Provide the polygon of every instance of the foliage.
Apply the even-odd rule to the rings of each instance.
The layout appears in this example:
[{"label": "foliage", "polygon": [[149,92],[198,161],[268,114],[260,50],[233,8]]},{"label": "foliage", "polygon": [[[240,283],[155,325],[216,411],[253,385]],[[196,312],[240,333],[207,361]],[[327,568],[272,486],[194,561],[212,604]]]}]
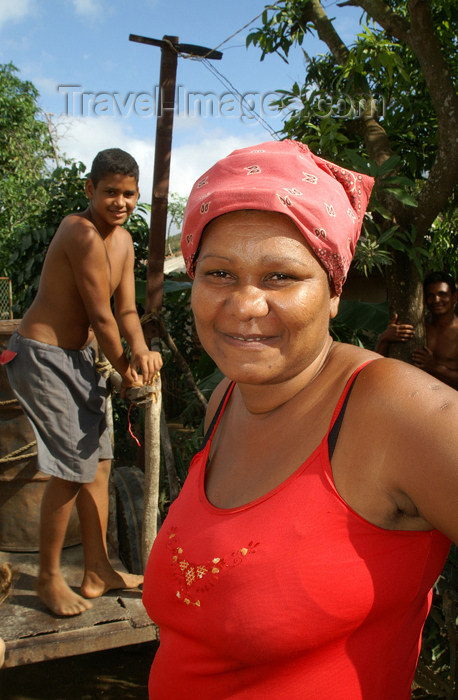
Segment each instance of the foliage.
[{"label": "foliage", "polygon": [[[203,349],[196,334],[190,305],[191,281],[175,273],[167,276],[164,282],[164,290],[162,316],[163,322],[182,356],[191,370],[193,376],[199,388],[204,394],[208,398],[219,379],[209,380],[215,371],[215,365]],[[167,416],[171,420],[179,418],[183,425],[197,427],[202,419],[202,407],[198,403],[187,385],[182,373],[169,349],[163,347],[164,375],[163,398]],[[144,305],[146,286],[144,282],[137,280],[136,289],[137,304]]]},{"label": "foliage", "polygon": [[184,215],[185,205],[186,207],[187,198],[175,193],[171,193],[168,200],[168,210],[169,222],[167,232],[167,240],[169,239],[172,226],[181,231],[181,227]]},{"label": "foliage", "polygon": [[428,260],[430,270],[444,270],[448,272],[456,279],[458,279],[458,209],[456,205],[456,195],[450,203],[450,207],[438,216],[426,238],[426,243],[428,250]]},{"label": "foliage", "polygon": [[53,155],[52,144],[46,123],[42,118],[38,104],[39,93],[31,82],[19,79],[17,70],[12,63],[0,64],[0,171],[2,175],[0,182],[0,275],[8,274],[7,263],[16,231],[23,225],[29,216],[42,208],[47,200],[47,193],[39,179],[47,173],[50,160]]},{"label": "foliage", "polygon": [[[395,253],[404,253],[421,274],[425,267],[454,267],[456,263],[445,265],[433,260],[438,247],[429,244],[426,231],[420,227],[424,211],[434,209],[431,200],[424,206],[425,185],[435,166],[441,144],[438,137],[445,129],[431,87],[426,78],[420,50],[406,40],[408,23],[412,26],[411,8],[406,0],[393,0],[376,4],[363,1],[350,4],[362,7],[361,29],[350,47],[345,47],[318,0],[282,0],[274,5],[267,6],[262,17],[262,26],[248,36],[247,43],[260,46],[262,60],[270,53],[277,52],[286,62],[293,46],[306,47],[308,33],[317,34],[327,45],[329,52],[310,58],[302,47],[307,66],[303,83],[296,82],[291,88],[278,90],[277,108],[285,114],[282,136],[306,141],[312,150],[344,166],[374,175],[378,182],[371,204],[372,217],[366,223],[358,250],[360,269],[369,274],[372,268],[389,265]],[[430,43],[437,41],[450,76],[456,82],[458,75],[457,41],[458,11],[457,3],[432,1],[431,5],[432,21]],[[449,182],[441,188],[446,202],[435,211],[443,217],[454,210],[453,194],[457,178],[451,172]],[[441,227],[441,263],[453,251],[451,230]],[[379,25],[368,13],[377,7],[381,8],[379,22],[385,11],[390,22],[389,30]],[[443,76],[437,75],[435,81],[440,82]]]},{"label": "foliage", "polygon": [[135,210],[124,226],[128,230],[132,237],[135,253],[135,275],[138,280],[146,280],[149,237],[149,225],[146,218],[151,209],[150,205],[143,203],[138,203]]},{"label": "foliage", "polygon": [[386,303],[371,303],[349,300],[340,300],[338,315],[331,321],[330,328],[331,334],[336,341],[348,343],[374,350],[378,337],[385,329],[388,323],[388,309]]},{"label": "foliage", "polygon": [[458,550],[453,544],[443,572],[435,586],[431,611],[424,628],[421,655],[415,679],[420,689],[426,690],[427,694],[420,694],[421,690],[413,693],[412,698],[446,698],[446,700],[454,700],[458,691],[458,634],[457,629],[458,603]]},{"label": "foliage", "polygon": [[181,234],[174,234],[167,239],[167,243],[168,253],[171,255],[181,254]]},{"label": "foliage", "polygon": [[30,212],[26,222],[15,233],[15,247],[12,251],[8,263],[8,271],[13,283],[14,316],[19,319],[32,302],[37,290],[44,260],[49,244],[62,219],[70,213],[84,210],[88,204],[84,191],[84,179],[82,175],[85,171],[85,167],[82,163],[74,164],[56,168],[51,175],[38,181],[38,185],[43,192],[46,205],[35,211]]},{"label": "foliage", "polygon": [[[125,227],[132,235],[136,255],[135,270],[136,278],[140,280],[146,280],[149,239],[149,225],[148,221],[151,213],[151,204],[144,203],[138,203],[135,211],[130,217]],[[180,250],[180,234],[170,235],[171,227],[174,226],[180,228],[182,223],[186,198],[182,197],[176,193],[171,193],[168,203],[168,209],[169,221],[167,233],[167,247],[166,254],[177,254]]]}]

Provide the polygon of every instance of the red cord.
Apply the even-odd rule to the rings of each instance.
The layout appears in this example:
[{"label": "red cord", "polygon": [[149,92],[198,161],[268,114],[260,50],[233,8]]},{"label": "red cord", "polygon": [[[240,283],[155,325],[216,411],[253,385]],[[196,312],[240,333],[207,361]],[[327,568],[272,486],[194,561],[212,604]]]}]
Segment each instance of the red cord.
[{"label": "red cord", "polygon": [[133,404],[131,403],[128,410],[128,429],[131,436],[136,442],[139,447],[141,447],[141,443],[140,442],[133,432],[132,429],[130,418],[130,414]]}]

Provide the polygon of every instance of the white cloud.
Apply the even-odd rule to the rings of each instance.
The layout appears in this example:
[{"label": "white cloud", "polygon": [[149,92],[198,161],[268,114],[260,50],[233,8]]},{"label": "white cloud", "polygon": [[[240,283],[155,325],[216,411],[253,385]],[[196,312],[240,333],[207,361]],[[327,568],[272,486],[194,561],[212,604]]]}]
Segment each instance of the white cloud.
[{"label": "white cloud", "polygon": [[93,160],[97,153],[105,148],[118,147],[130,153],[138,162],[140,169],[140,188],[143,201],[149,202],[151,198],[152,184],[152,172],[154,161],[154,141],[141,140],[133,136],[125,121],[118,120],[108,117],[58,117],[57,124],[59,146],[62,152],[72,159],[83,162],[89,171]]},{"label": "white cloud", "polygon": [[254,143],[253,139],[248,137],[240,138],[232,136],[220,130],[209,133],[203,138],[197,138],[186,144],[173,148],[171,166],[170,190],[184,196],[188,195],[194,182],[209,168],[218,160],[224,157],[234,150]]},{"label": "white cloud", "polygon": [[2,0],[0,3],[0,28],[9,21],[19,21],[34,13],[35,9],[36,9],[35,0],[14,0],[14,3],[9,0]]},{"label": "white cloud", "polygon": [[78,15],[83,16],[92,16],[97,15],[101,8],[99,4],[98,0],[73,0],[73,5],[75,10]]},{"label": "white cloud", "polygon": [[[61,151],[71,158],[84,163],[89,171],[93,159],[100,150],[112,147],[119,147],[132,154],[139,164],[141,201],[151,203],[155,152],[154,139],[141,139],[134,135],[126,120],[117,120],[110,117],[61,117],[57,119],[58,140]],[[207,125],[205,131],[197,129],[191,133],[187,133],[185,141],[181,138],[179,143],[173,143],[171,165],[169,191],[178,193],[182,196],[187,196],[197,178],[219,159],[225,156],[233,150],[254,144],[261,141],[249,128],[242,137],[234,136],[220,128],[209,129]]]},{"label": "white cloud", "polygon": [[55,79],[49,78],[42,76],[32,77],[32,81],[39,91],[41,96],[46,95],[50,95],[55,96],[58,88],[58,83]]}]

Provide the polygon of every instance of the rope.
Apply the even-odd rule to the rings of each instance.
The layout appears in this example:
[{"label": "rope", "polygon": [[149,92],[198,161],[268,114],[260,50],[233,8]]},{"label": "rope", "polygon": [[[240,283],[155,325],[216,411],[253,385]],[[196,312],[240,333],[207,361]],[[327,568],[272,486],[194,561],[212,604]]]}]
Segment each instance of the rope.
[{"label": "rope", "polygon": [[162,315],[160,312],[155,311],[151,311],[151,312],[143,314],[140,319],[140,322],[142,326],[147,324],[147,322],[160,320]]},{"label": "rope", "polygon": [[0,406],[5,406],[19,403],[17,399],[15,398],[13,399],[12,399],[4,401],[0,401]]},{"label": "rope", "polygon": [[5,456],[0,458],[0,463],[3,463],[17,461],[37,456],[37,451],[32,452],[28,454],[21,454],[25,451],[35,445],[36,445],[36,441],[33,441],[15,450],[9,454]]},{"label": "rope", "polygon": [[[131,421],[131,410],[133,406],[149,406],[152,402],[157,403],[158,398],[154,392],[138,401],[134,400],[130,402],[127,418],[128,422],[128,431],[130,435],[135,441],[140,448],[141,444],[133,431]],[[109,361],[105,358],[101,359],[97,359],[95,363],[96,370],[106,379],[109,380],[112,374],[118,374]],[[157,312],[153,312],[141,318],[141,322],[146,323],[152,317],[157,316]],[[151,383],[158,376],[157,372]]]},{"label": "rope", "polygon": [[177,50],[175,45],[167,39],[162,39],[163,43],[167,45],[170,51],[176,54],[176,55],[180,55],[180,54]]},{"label": "rope", "polygon": [[95,363],[96,370],[106,379],[114,372],[114,370],[111,364],[108,360],[101,360],[97,359]]}]

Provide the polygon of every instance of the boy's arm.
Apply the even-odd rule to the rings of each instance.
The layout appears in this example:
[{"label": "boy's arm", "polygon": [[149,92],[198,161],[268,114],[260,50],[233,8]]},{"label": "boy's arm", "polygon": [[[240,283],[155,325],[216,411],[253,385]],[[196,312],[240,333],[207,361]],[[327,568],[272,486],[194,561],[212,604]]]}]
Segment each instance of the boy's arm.
[{"label": "boy's arm", "polygon": [[129,242],[120,282],[114,293],[115,312],[119,330],[131,349],[131,357],[130,364],[134,372],[140,371],[144,382],[149,382],[162,367],[162,359],[159,353],[148,349],[138,315],[135,302],[134,252],[132,242]]},{"label": "boy's arm", "polygon": [[66,252],[70,263],[77,288],[87,314],[88,320],[93,329],[102,350],[109,361],[122,377],[124,387],[136,384],[136,378],[124,353],[117,324],[112,312],[110,302],[110,273],[109,262],[104,243],[98,233],[89,222],[82,219],[78,223],[72,224],[68,232],[66,244]]}]

